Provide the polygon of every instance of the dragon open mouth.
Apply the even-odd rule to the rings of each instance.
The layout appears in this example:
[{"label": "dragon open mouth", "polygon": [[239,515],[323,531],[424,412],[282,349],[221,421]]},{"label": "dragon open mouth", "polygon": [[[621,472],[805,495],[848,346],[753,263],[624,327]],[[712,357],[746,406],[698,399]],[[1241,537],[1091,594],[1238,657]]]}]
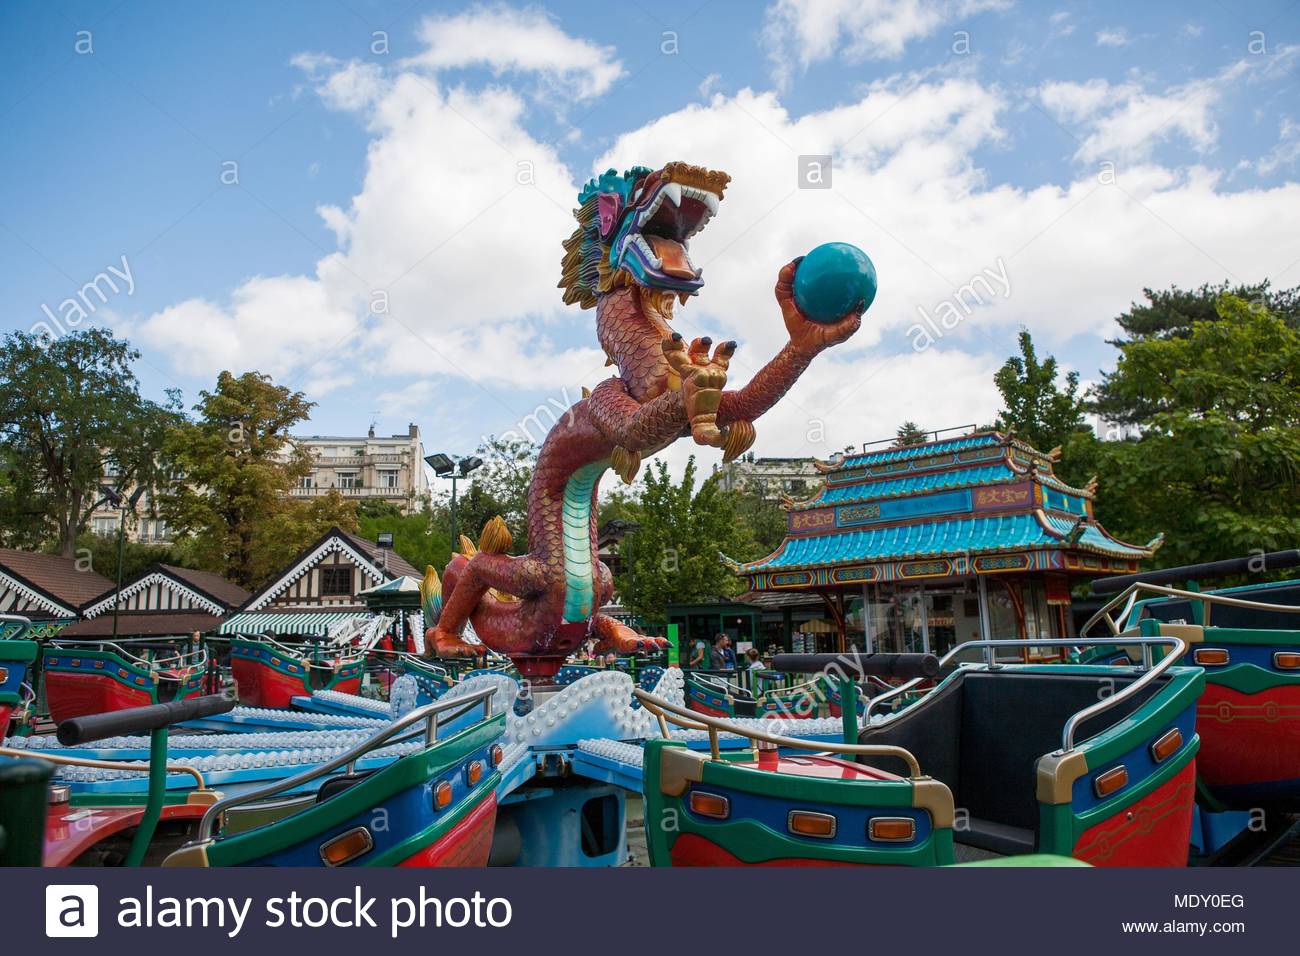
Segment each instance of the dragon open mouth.
[{"label": "dragon open mouth", "polygon": [[700,278],[701,270],[697,270],[690,261],[688,248],[690,238],[703,229],[718,209],[721,198],[706,190],[674,183],[667,183],[660,188],[654,200],[638,217],[641,242],[648,246],[652,264],[666,275],[689,280]]},{"label": "dragon open mouth", "polygon": [[717,213],[728,178],[725,174],[679,163],[672,163],[647,177],[639,184],[612,250],[617,265],[628,270],[641,285],[691,295],[703,287],[702,270],[695,267],[689,256],[689,240],[704,228]]}]

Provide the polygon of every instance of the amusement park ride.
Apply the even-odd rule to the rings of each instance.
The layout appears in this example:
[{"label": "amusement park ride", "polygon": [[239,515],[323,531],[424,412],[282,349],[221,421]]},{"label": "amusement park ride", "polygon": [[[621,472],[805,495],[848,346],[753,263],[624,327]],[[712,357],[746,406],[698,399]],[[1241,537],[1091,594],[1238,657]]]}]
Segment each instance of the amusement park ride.
[{"label": "amusement park ride", "polygon": [[[784,395],[820,352],[853,336],[876,292],[875,268],[861,251],[840,242],[821,246],[780,269],[774,292],[789,340],[741,389],[725,388],[736,342],[687,341],[670,327],[674,309],[704,286],[688,244],[719,210],[729,176],[677,162],[595,177],[582,191],[559,282],[565,302],[595,311],[597,337],[616,371],[563,415],[542,446],[528,495],[528,554],[509,555],[513,536],[499,517],[421,584],[426,654],[385,650],[390,621],[383,614],[295,645],[250,633],[222,645],[32,640],[13,617],[0,648],[0,865],[616,865],[627,861],[628,796],[641,797],[650,862],[655,865],[1162,865],[1250,860],[1261,855],[1240,815],[1261,807],[1288,830],[1300,806],[1300,585],[1288,583],[1214,593],[1122,579],[1081,639],[967,641],[944,654],[777,655],[765,686],[742,689],[730,681],[636,660],[676,650],[602,613],[614,586],[594,544],[599,483],[607,470],[631,483],[643,461],[685,435],[733,460],[756,441],[755,421]],[[604,669],[570,661],[589,640],[622,666]],[[1060,662],[1006,661],[1004,653],[1051,645]],[[384,699],[360,695],[364,673],[383,670]],[[1208,569],[1183,569],[1162,580],[1206,579]]]}]

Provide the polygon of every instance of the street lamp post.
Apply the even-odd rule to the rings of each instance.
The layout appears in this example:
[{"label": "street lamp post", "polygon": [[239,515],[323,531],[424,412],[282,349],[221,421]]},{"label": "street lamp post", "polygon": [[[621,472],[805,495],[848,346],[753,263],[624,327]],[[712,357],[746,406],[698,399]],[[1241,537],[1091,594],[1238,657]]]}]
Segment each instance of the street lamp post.
[{"label": "street lamp post", "polygon": [[457,482],[468,477],[470,473],[483,465],[483,460],[476,456],[467,456],[456,462],[449,456],[443,453],[428,455],[424,460],[433,470],[436,476],[449,479],[452,484],[452,492],[450,510],[451,544],[452,552],[455,553],[458,538],[457,531]]},{"label": "street lamp post", "polygon": [[145,490],[144,486],[137,487],[128,500],[124,499],[120,491],[110,486],[102,485],[101,492],[106,501],[119,510],[119,534],[116,579],[113,612],[112,640],[116,641],[118,634],[120,595],[123,573],[125,530],[127,510],[134,511]]}]

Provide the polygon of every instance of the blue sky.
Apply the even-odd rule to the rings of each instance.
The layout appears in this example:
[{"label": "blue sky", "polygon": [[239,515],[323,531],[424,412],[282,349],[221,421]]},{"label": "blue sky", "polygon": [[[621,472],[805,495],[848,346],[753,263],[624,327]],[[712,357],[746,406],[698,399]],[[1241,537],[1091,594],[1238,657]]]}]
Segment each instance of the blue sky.
[{"label": "blue sky", "polygon": [[[554,287],[575,190],[595,169],[686,159],[733,173],[719,218],[691,244],[709,283],[678,319],[685,331],[741,340],[732,379],[742,381],[781,346],[782,327],[769,290],[779,266],[822,240],[853,240],[877,260],[882,292],[857,338],[817,362],[786,405],[759,425],[758,454],[819,454],[888,434],[904,416],[934,428],[991,418],[998,401],[990,380],[1022,324],[1086,380],[1112,362],[1110,319],[1145,286],[1259,279],[1300,286],[1299,3],[1041,3],[1005,0],[899,0],[497,5],[365,2],[175,4],[127,3],[5,3],[0,8],[0,244],[5,328],[31,328],[110,265],[130,273],[85,322],[110,324],[143,351],[138,373],[151,395],[179,386],[190,403],[221,368],[266,370],[320,403],[306,432],[360,433],[374,416],[382,433],[419,422],[429,445],[467,452],[486,434],[528,431],[604,376],[590,313],[564,307]],[[1008,279],[937,338],[917,322],[942,313],[978,275]],[[831,190],[795,190],[799,155],[832,155]]]}]

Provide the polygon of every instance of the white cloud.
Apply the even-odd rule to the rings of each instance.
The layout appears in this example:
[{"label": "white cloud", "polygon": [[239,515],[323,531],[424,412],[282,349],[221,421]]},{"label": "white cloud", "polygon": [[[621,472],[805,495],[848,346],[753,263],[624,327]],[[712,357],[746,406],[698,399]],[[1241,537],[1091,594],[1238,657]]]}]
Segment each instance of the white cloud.
[{"label": "white cloud", "polygon": [[1126,29],[1122,27],[1099,30],[1095,35],[1097,44],[1102,47],[1119,48],[1127,45],[1131,42]]},{"label": "white cloud", "polygon": [[1280,125],[1278,142],[1269,152],[1256,163],[1255,167],[1259,173],[1267,175],[1300,162],[1300,124],[1288,117],[1284,117]]},{"label": "white cloud", "polygon": [[[1026,325],[1047,351],[1081,335],[1099,341],[1112,331],[1111,321],[1143,288],[1231,279],[1256,282],[1295,258],[1291,225],[1300,213],[1300,184],[1227,193],[1217,172],[1198,166],[1176,169],[1150,163],[1148,142],[1126,132],[1156,96],[1199,117],[1180,134],[1207,149],[1214,145],[1213,103],[1202,82],[1152,94],[1136,82],[1050,84],[1039,90],[1045,107],[1097,139],[1094,149],[1128,150],[1118,189],[1099,185],[1090,169],[1027,189],[993,180],[977,159],[983,151],[1016,144],[1003,123],[1016,109],[1014,93],[967,78],[879,81],[855,99],[822,111],[793,116],[775,92],[718,93],[622,133],[590,170],[683,159],[725,170],[734,176],[716,220],[692,241],[692,259],[704,267],[708,285],[677,317],[683,334],[738,339],[731,383],[741,386],[786,340],[771,290],[779,266],[824,241],[857,243],[876,260],[881,293],[854,340],[822,356],[784,402],[758,425],[760,454],[822,453],[888,435],[904,417],[935,427],[990,419],[998,406],[990,375],[1013,348],[1015,328]],[[562,239],[571,232],[574,193],[590,171],[570,169],[528,130],[527,98],[508,85],[450,87],[423,62],[376,75],[352,62],[307,62],[314,90],[335,108],[355,110],[372,132],[364,179],[349,204],[319,210],[339,244],[308,276],[253,277],[224,298],[189,299],[145,319],[132,334],[189,373],[206,376],[222,368],[259,368],[321,389],[352,380],[373,382],[384,406],[435,410],[476,434],[510,429],[539,393],[559,399],[609,374],[594,340],[592,313],[562,306],[557,284]],[[933,347],[914,353],[919,307],[928,311],[1001,261],[1012,289],[975,309]],[[796,190],[796,155],[832,154],[832,190]],[[677,461],[696,450],[707,466],[718,454],[683,443],[669,453]],[[387,312],[367,317],[380,290],[387,293]]]},{"label": "white cloud", "polygon": [[497,74],[524,73],[537,77],[555,92],[582,100],[603,94],[625,73],[613,49],[565,33],[539,8],[515,9],[502,5],[478,6],[457,15],[430,17],[423,21],[418,35],[427,48],[407,62],[437,71],[453,68],[484,66]]},{"label": "white cloud", "polygon": [[850,60],[898,58],[911,41],[929,36],[946,25],[957,26],[959,19],[989,10],[1007,8],[1010,0],[777,0],[766,10],[763,37],[778,85],[785,86],[797,70],[801,71],[816,63],[841,55]]}]

